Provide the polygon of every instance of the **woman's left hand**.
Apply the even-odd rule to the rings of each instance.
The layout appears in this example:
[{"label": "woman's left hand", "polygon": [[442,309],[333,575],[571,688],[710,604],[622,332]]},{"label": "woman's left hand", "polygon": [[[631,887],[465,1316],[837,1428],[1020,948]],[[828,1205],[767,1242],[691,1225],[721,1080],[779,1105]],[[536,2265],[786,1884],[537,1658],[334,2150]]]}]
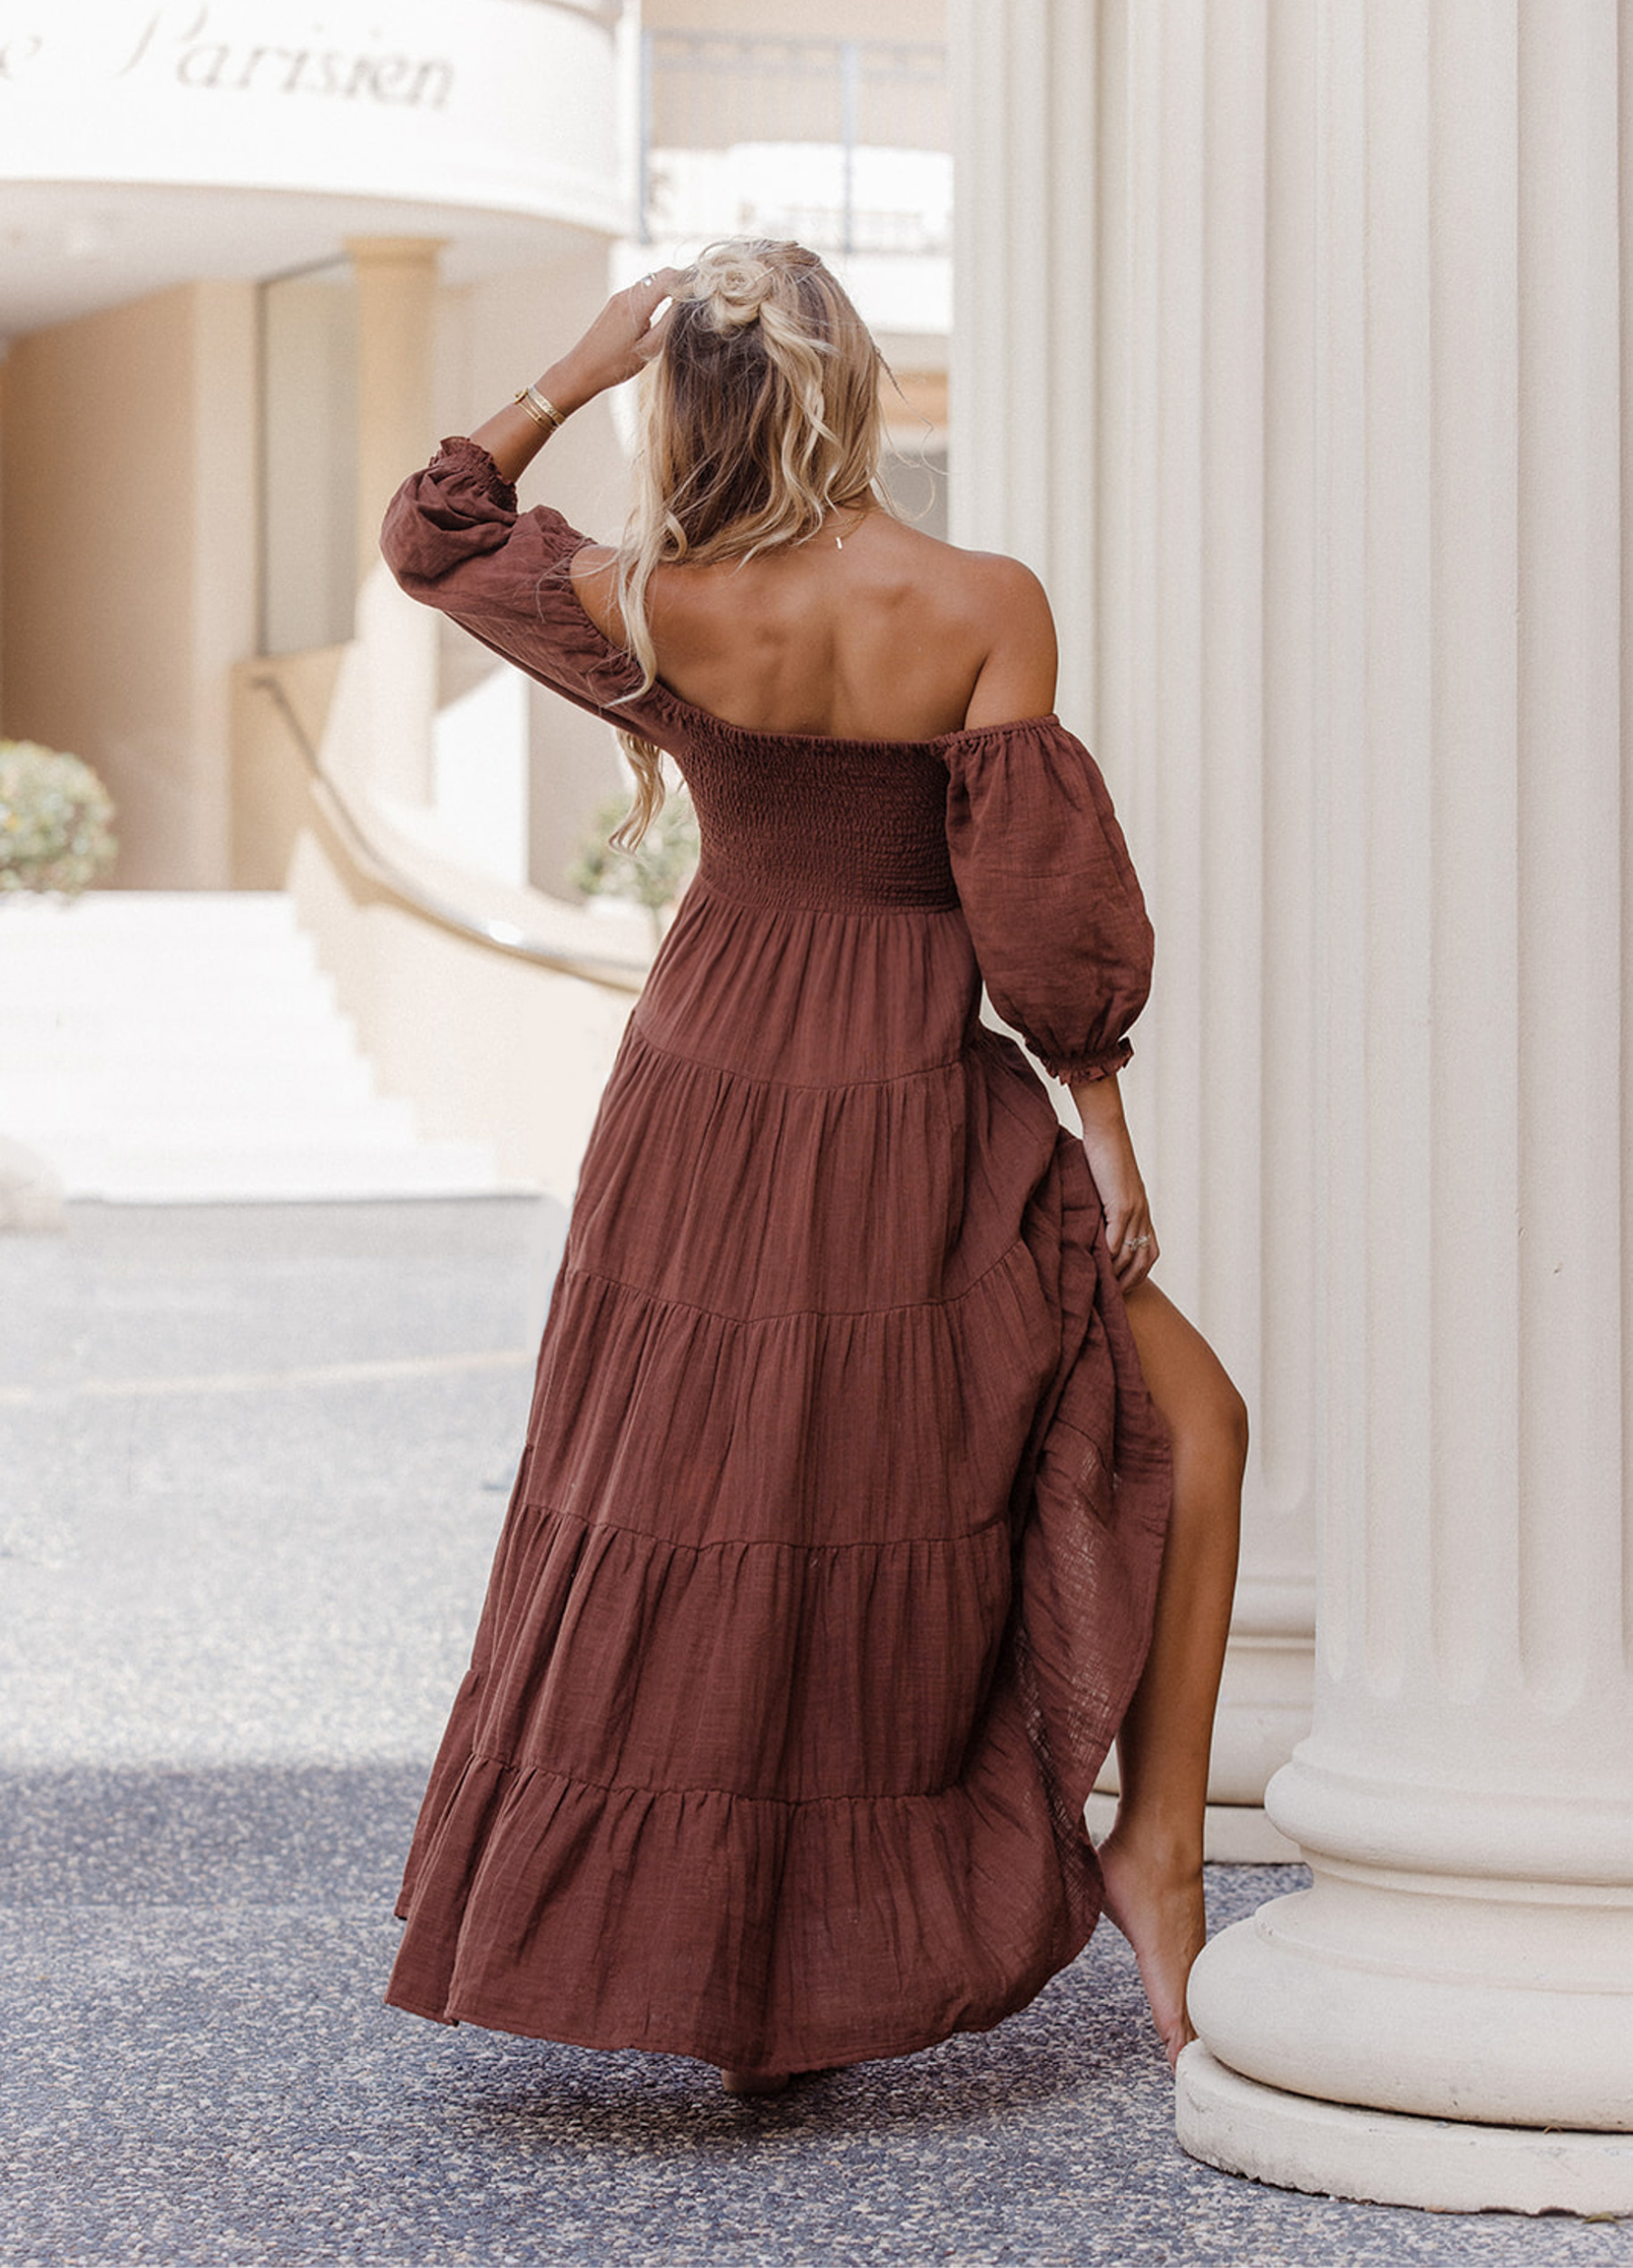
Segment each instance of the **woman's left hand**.
[{"label": "woman's left hand", "polygon": [[1086,1157],[1104,1208],[1106,1231],[1119,1286],[1126,1294],[1148,1276],[1159,1255],[1147,1195],[1123,1113],[1118,1080],[1113,1076],[1074,1084],[1071,1090],[1084,1124],[1082,1137]]},{"label": "woman's left hand", "polygon": [[1106,1231],[1115,1273],[1121,1290],[1127,1293],[1149,1274],[1159,1255],[1146,1190],[1126,1133],[1106,1135],[1092,1127],[1085,1130],[1085,1150],[1104,1208]]}]

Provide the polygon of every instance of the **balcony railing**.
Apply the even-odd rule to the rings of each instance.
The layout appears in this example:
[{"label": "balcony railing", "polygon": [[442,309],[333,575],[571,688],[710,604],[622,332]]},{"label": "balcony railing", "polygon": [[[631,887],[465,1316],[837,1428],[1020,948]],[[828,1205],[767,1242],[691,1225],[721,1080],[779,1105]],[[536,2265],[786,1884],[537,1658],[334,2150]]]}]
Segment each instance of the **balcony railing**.
[{"label": "balcony railing", "polygon": [[944,49],[935,44],[695,34],[648,29],[642,38],[639,196],[644,241],[736,233],[797,239],[823,252],[940,252],[948,247],[951,218],[951,173]]}]

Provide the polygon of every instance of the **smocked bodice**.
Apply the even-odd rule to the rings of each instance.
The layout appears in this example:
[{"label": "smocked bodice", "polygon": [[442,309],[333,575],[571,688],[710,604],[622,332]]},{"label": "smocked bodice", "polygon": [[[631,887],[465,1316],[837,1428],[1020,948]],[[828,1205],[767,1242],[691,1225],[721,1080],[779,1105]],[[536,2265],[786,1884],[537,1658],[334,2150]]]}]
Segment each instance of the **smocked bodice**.
[{"label": "smocked bodice", "polygon": [[[842,927],[856,914],[923,914],[927,935],[911,949],[946,960],[950,997],[966,985],[971,948],[993,1003],[1053,1075],[1075,1080],[1114,1071],[1131,1051],[1124,1035],[1147,997],[1153,943],[1142,900],[1104,781],[1089,750],[1052,715],[957,730],[924,741],[857,740],[758,731],[710,716],[654,680],[589,617],[572,581],[572,560],[587,540],[548,507],[519,513],[513,491],[479,445],[456,437],[396,493],[382,530],[382,550],[403,587],[563,697],[670,752],[687,777],[698,809],[703,847],[699,890],[686,928],[695,931],[707,905],[794,927],[752,946],[787,981],[794,956],[802,957],[808,990],[819,954],[804,924],[823,915]],[[861,982],[842,940],[835,940],[834,982]]]},{"label": "smocked bodice", "polygon": [[945,831],[947,772],[931,743],[860,742],[816,736],[765,734],[709,719],[697,711],[675,753],[698,814],[702,848],[699,879],[712,892],[740,905],[934,908],[958,904]]}]

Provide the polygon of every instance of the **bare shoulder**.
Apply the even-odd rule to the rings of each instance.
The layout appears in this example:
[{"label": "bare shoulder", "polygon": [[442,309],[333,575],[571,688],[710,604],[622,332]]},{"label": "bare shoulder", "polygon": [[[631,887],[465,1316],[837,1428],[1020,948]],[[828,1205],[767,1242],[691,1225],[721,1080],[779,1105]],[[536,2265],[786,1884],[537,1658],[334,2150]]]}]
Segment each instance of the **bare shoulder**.
[{"label": "bare shoulder", "polygon": [[1000,593],[1020,603],[1049,609],[1043,584],[1034,572],[1019,559],[999,552],[950,546],[966,564],[968,571],[995,593]]},{"label": "bare shoulder", "polygon": [[[710,616],[712,593],[719,581],[705,569],[660,562],[651,572],[643,596],[650,628],[655,632],[682,633]],[[614,546],[589,543],[573,554],[570,569],[577,594],[590,617],[609,639],[621,645],[627,643],[619,585],[619,552]]]},{"label": "bare shoulder", "polygon": [[983,622],[997,640],[1041,640],[1052,644],[1054,631],[1051,611],[1042,582],[1024,562],[1005,554],[963,548],[897,522],[893,530],[896,542],[911,547],[920,560],[920,572],[955,610]]},{"label": "bare shoulder", "polygon": [[900,523],[880,518],[880,528],[903,567],[905,586],[929,603],[945,662],[963,680],[958,696],[964,726],[977,727],[1041,717],[1053,712],[1058,657],[1053,617],[1041,582],[1027,565],[1010,555],[963,548]]},{"label": "bare shoulder", "polygon": [[1044,586],[1034,572],[1018,559],[996,552],[964,551],[953,554],[962,561],[972,588],[978,591],[984,604],[993,611],[1005,631],[1019,636],[1053,635],[1053,618]]},{"label": "bare shoulder", "polygon": [[978,596],[987,639],[986,650],[970,701],[965,723],[973,727],[1047,715],[1053,710],[1058,667],[1058,645],[1052,612],[1043,585],[1033,571],[1016,559],[997,552],[963,553],[972,589]]},{"label": "bare shoulder", "polygon": [[605,636],[619,643],[623,642],[622,614],[618,603],[616,578],[617,552],[612,546],[589,543],[579,549],[571,558],[570,572],[577,596],[592,620]]}]

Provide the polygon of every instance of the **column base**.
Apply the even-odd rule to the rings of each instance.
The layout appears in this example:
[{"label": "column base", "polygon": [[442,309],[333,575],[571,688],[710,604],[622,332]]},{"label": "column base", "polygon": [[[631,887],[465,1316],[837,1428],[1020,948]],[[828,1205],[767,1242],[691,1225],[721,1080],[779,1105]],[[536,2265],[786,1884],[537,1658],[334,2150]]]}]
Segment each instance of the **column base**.
[{"label": "column base", "polygon": [[1368,2106],[1391,2114],[1512,2130],[1633,2134],[1633,1894],[1601,1885],[1501,1882],[1364,1867],[1309,1853],[1313,1887],[1276,1898],[1208,1941],[1191,1970],[1187,1999],[1194,2028],[1223,2066],[1264,2086],[1317,2101]]},{"label": "column base", "polygon": [[1176,2087],[1176,2136],[1187,2154],[1219,2170],[1299,2192],[1449,2212],[1569,2213],[1591,2216],[1633,2214],[1633,2135],[1477,2125],[1342,2105],[1278,2090],[1232,2072],[1197,2040],[1179,2058]]}]

